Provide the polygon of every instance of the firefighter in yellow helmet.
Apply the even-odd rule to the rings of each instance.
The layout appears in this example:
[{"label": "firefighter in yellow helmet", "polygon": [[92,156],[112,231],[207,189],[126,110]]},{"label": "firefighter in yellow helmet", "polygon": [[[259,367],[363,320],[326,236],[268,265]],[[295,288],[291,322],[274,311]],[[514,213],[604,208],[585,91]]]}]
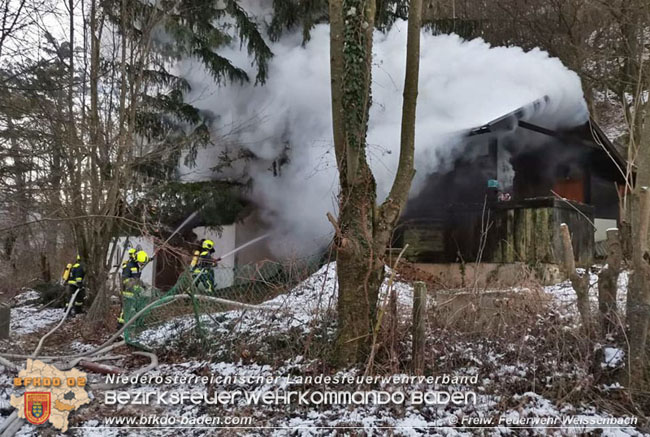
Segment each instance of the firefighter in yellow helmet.
[{"label": "firefighter in yellow helmet", "polygon": [[146,264],[150,261],[147,253],[143,250],[137,251],[134,249],[129,249],[129,257],[122,265],[122,309],[118,319],[118,324],[121,325],[128,321],[139,309],[138,302],[141,294],[144,289],[143,285],[140,279],[142,270]]},{"label": "firefighter in yellow helmet", "polygon": [[193,282],[202,292],[210,294],[214,292],[215,286],[215,281],[214,268],[220,260],[220,258],[213,258],[214,251],[214,241],[207,239],[201,240],[201,249],[194,252],[193,258],[190,264],[190,269],[192,274]]},{"label": "firefighter in yellow helmet", "polygon": [[137,251],[135,248],[129,248],[127,252],[128,253],[128,257],[127,260],[123,261],[121,267],[124,272],[124,269],[129,262],[135,260]]},{"label": "firefighter in yellow helmet", "polygon": [[83,307],[85,299],[85,286],[84,288],[85,270],[81,261],[81,257],[78,254],[74,263],[67,264],[62,276],[62,281],[66,286],[66,307],[68,306],[69,300],[76,291],[79,290],[73,303],[72,314],[75,315],[83,312]]}]

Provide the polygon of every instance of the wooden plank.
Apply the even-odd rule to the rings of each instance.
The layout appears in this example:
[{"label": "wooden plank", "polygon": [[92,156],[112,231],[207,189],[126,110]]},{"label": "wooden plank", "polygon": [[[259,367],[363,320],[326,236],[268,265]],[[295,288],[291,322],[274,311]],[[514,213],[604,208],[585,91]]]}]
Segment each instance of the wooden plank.
[{"label": "wooden plank", "polygon": [[515,242],[515,234],[514,230],[515,226],[514,222],[515,214],[515,210],[508,210],[506,214],[506,240],[507,242],[505,250],[505,261],[510,263],[515,261],[515,252],[514,248]]},{"label": "wooden plank", "polygon": [[535,244],[533,216],[533,211],[529,209],[524,210],[525,222],[525,237],[526,241],[525,248],[525,253],[521,256],[526,262],[530,263],[534,263],[534,244]]}]

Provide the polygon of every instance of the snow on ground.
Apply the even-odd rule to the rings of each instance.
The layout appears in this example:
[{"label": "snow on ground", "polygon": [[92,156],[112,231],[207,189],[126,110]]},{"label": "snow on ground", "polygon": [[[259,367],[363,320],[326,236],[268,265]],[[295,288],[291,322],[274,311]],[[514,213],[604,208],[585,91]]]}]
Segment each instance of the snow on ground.
[{"label": "snow on ground", "polygon": [[[569,280],[557,284],[544,287],[544,291],[552,296],[559,308],[573,315],[577,315],[576,294]],[[617,284],[617,303],[619,310],[624,311],[627,297],[627,286],[629,279],[629,271],[623,271],[619,276]],[[596,309],[598,304],[598,273],[602,267],[596,266],[589,270],[590,285],[589,290],[589,296],[593,309]],[[585,274],[585,269],[577,269],[580,274]]]},{"label": "snow on ground", "polygon": [[[355,426],[358,432],[373,435],[391,434],[403,436],[430,435],[456,437],[480,434],[486,436],[519,435],[541,436],[548,435],[579,436],[591,431],[606,436],[644,436],[632,427],[606,428],[577,426],[559,429],[542,426],[524,430],[496,422],[497,427],[477,429],[463,424],[462,420],[469,417],[496,420],[500,417],[513,421],[535,418],[561,419],[568,416],[587,421],[612,417],[592,404],[566,400],[556,402],[540,393],[552,393],[552,384],[572,383],[587,379],[586,370],[565,362],[548,364],[555,369],[549,382],[530,389],[530,383],[549,359],[539,354],[538,361],[529,362],[520,352],[544,338],[543,332],[528,332],[522,344],[500,342],[496,340],[465,341],[460,337],[436,345],[432,353],[440,369],[452,369],[455,375],[478,375],[478,384],[379,383],[362,389],[379,389],[395,392],[470,390],[476,393],[477,402],[458,405],[445,404],[419,405],[325,405],[321,406],[277,405],[251,406],[241,402],[226,406],[186,405],[176,406],[121,406],[108,408],[96,399],[104,397],[101,391],[91,392],[96,400],[75,414],[71,435],[104,437],[162,435],[205,435],[212,431],[203,429],[124,429],[103,427],[103,417],[112,416],[170,415],[178,417],[252,416],[254,426],[264,426],[262,430],[251,429],[227,430],[229,434],[289,436],[339,435],[351,431],[334,428]],[[201,320],[212,332],[225,337],[236,331],[263,342],[272,334],[291,332],[304,335],[335,319],[337,284],[335,264],[325,266],[288,292],[264,303],[277,309],[270,311],[237,310],[201,315]],[[320,374],[321,364],[298,355],[273,365],[225,360],[214,362],[193,360],[175,364],[163,363],[146,376],[186,377],[190,375],[261,376],[269,379],[255,383],[240,381],[214,385],[150,384],[129,386],[129,390],[147,393],[161,389],[176,390],[231,390],[266,392],[278,390],[326,388],[322,385],[296,385],[288,383],[291,377]],[[23,297],[23,305],[12,309],[12,320],[22,319],[22,326],[11,326],[17,334],[32,332],[58,321],[63,313],[62,309],[45,309],[39,312],[30,303],[34,294],[29,298]],[[138,339],[149,344],[175,344],[169,341],[192,329],[196,319],[191,315],[176,318],[144,331]],[[544,288],[554,298],[553,303],[575,316],[575,293],[568,282]],[[409,314],[414,292],[410,285],[397,279],[393,286],[397,294],[398,305]],[[605,346],[602,366],[615,366],[623,359],[622,350]],[[619,279],[619,302],[624,306],[627,277],[625,272]],[[18,436],[38,436],[38,429],[25,425]],[[591,272],[591,298],[595,301],[597,294],[597,277]],[[353,369],[339,372],[331,376],[359,376],[359,371]],[[79,352],[89,346],[72,339],[71,348]],[[11,387],[6,372],[0,372],[0,386]],[[331,385],[327,389],[358,390],[359,386]],[[388,279],[382,286],[381,302],[386,295]],[[6,390],[0,393],[1,400],[9,397]],[[7,407],[0,402],[0,409],[7,411]],[[614,384],[607,389],[620,389]]]},{"label": "snow on ground", "polygon": [[[9,410],[11,407],[9,403],[9,393],[13,382],[9,372],[4,366],[0,365],[0,411]],[[0,422],[2,421],[2,417],[0,417]]]},{"label": "snow on ground", "polygon": [[10,329],[12,334],[17,335],[23,335],[32,333],[54,324],[60,321],[65,313],[65,309],[61,308],[43,308],[37,303],[40,296],[35,290],[29,290],[14,297],[15,307],[11,308],[11,318]]},{"label": "snow on ground", "polygon": [[97,347],[98,346],[94,345],[83,343],[77,340],[73,340],[69,345],[71,351],[75,353],[79,353],[91,351]]},{"label": "snow on ground", "polygon": [[[333,319],[335,315],[338,287],[335,262],[323,266],[319,270],[288,292],[265,302],[263,306],[274,309],[269,311],[261,310],[238,310],[209,314],[200,314],[200,322],[208,326],[211,332],[230,335],[242,332],[249,336],[262,335],[270,332],[279,333],[294,332],[309,333],[315,324],[320,324],[325,318]],[[141,344],[152,347],[168,344],[169,340],[193,328],[196,320],[194,314],[175,318],[162,324],[153,326],[139,334],[136,340]],[[413,289],[411,285],[401,281],[396,276],[391,287],[396,293],[398,307],[411,308],[413,297]],[[384,299],[389,289],[390,276],[392,272],[389,271],[380,291],[380,300]]]},{"label": "snow on ground", "polygon": [[38,292],[34,290],[28,289],[17,295],[13,299],[14,305],[19,306],[24,305],[28,303],[32,303],[39,300],[40,296]]},{"label": "snow on ground", "polygon": [[603,360],[601,363],[601,368],[616,368],[623,364],[624,356],[624,351],[618,348],[610,347],[605,347],[603,350],[604,353]]},{"label": "snow on ground", "polygon": [[[416,391],[471,390],[477,392],[476,401],[458,405],[441,402],[423,406],[414,405],[409,402],[397,405],[385,405],[369,403],[351,406],[334,404],[317,406],[258,405],[253,407],[242,398],[230,405],[214,406],[183,405],[158,409],[155,414],[175,416],[179,421],[182,417],[236,416],[243,415],[253,417],[252,425],[265,429],[241,429],[236,432],[241,435],[304,436],[325,435],[338,435],[349,430],[335,429],[339,427],[356,427],[356,432],[371,435],[393,434],[403,436],[415,436],[429,434],[453,437],[480,435],[490,436],[519,435],[543,436],[549,435],[578,436],[601,427],[565,426],[561,430],[542,426],[524,430],[518,429],[511,424],[536,418],[560,421],[567,417],[577,418],[585,422],[613,417],[590,406],[576,406],[565,403],[558,405],[535,392],[525,392],[507,400],[497,395],[481,392],[481,386],[477,387],[463,385],[414,383],[383,383],[371,386],[358,387],[329,385],[328,390],[364,390],[377,389],[408,394]],[[241,379],[211,386],[215,391],[268,392],[293,390],[302,391],[320,389],[325,387],[290,383],[296,375],[313,374],[314,363],[296,357],[276,367],[263,366],[253,363],[215,363],[194,361],[178,364],[165,364],[145,375],[153,377],[185,378],[189,375],[205,375],[237,377]],[[77,435],[105,436],[122,435],[164,435],[162,430],[130,430],[103,429],[101,421],[86,412],[86,417],[94,417],[77,424],[80,428],[72,432]],[[148,384],[139,385],[137,391],[145,393],[161,390],[208,390],[200,383],[191,385],[173,384],[152,385]],[[603,429],[605,436],[643,436],[643,434],[630,427]],[[477,430],[466,423],[469,417],[493,421],[496,427]],[[115,415],[139,416],[150,413],[145,406],[136,411],[125,407],[118,407]],[[332,377],[357,377],[361,374],[354,370],[336,372]],[[193,435],[201,430],[185,430],[183,435]],[[246,377],[261,377],[259,381],[245,381]],[[499,424],[499,418],[510,421],[510,424]]]}]

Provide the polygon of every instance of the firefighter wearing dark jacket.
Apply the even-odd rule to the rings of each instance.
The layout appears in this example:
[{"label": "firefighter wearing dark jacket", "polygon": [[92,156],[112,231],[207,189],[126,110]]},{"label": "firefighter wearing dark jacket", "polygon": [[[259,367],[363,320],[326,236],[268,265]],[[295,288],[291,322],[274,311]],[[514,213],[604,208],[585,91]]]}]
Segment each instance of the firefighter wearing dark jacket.
[{"label": "firefighter wearing dark jacket", "polygon": [[146,252],[141,250],[137,252],[132,248],[129,252],[129,259],[122,263],[122,309],[117,321],[121,325],[128,321],[138,310],[138,300],[143,289],[143,285],[140,279],[142,268],[149,262],[149,258]]},{"label": "firefighter wearing dark jacket", "polygon": [[137,250],[134,248],[130,248],[128,251],[128,259],[122,262],[121,269],[122,267],[122,277],[124,277],[124,269],[126,266],[130,261],[134,261],[136,260],[136,256]]},{"label": "firefighter wearing dark jacket", "polygon": [[85,289],[84,285],[85,271],[79,255],[78,254],[74,263],[67,264],[66,268],[63,273],[62,278],[63,283],[66,285],[66,307],[68,306],[69,300],[76,291],[79,290],[73,303],[72,314],[78,314],[83,312],[83,308],[85,297]]},{"label": "firefighter wearing dark jacket", "polygon": [[202,250],[200,251],[195,251],[190,265],[190,269],[192,274],[193,282],[201,292],[210,294],[214,292],[215,286],[214,268],[220,260],[220,258],[211,258],[215,251],[214,248],[214,241],[206,239],[201,242]]}]

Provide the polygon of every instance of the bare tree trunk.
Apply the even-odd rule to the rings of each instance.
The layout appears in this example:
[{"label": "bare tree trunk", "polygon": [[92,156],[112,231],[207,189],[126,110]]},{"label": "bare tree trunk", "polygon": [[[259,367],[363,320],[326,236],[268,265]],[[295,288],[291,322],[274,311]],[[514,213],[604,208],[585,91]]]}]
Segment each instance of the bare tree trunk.
[{"label": "bare tree trunk", "polygon": [[[89,33],[91,38],[89,83],[90,101],[89,132],[90,144],[93,167],[91,178],[91,186],[94,192],[90,207],[93,212],[98,214],[107,213],[100,208],[104,177],[109,176],[104,169],[110,164],[101,160],[105,153],[100,151],[104,146],[100,137],[99,112],[99,100],[98,96],[100,64],[100,42],[102,31],[103,19],[98,19],[99,12],[96,0],[92,0],[88,22],[84,24],[89,26]],[[95,236],[92,246],[92,260],[94,276],[92,299],[92,303],[89,313],[90,320],[104,321],[109,311],[110,301],[106,291],[106,270],[105,261],[107,248],[103,243],[105,238],[101,231],[108,224],[99,222],[91,224]],[[126,53],[122,52],[122,63]],[[123,33],[122,38],[127,38]],[[124,75],[121,80],[126,80]],[[122,21],[127,19],[123,16]]]},{"label": "bare tree trunk", "polygon": [[412,0],[410,4],[407,50],[407,60],[399,167],[389,196],[379,209],[376,204],[376,183],[366,158],[366,135],[371,96],[372,48],[376,4],[374,0],[329,0],[333,132],[341,192],[339,199],[339,217],[336,225],[337,263],[339,288],[338,311],[338,334],[336,344],[335,361],[342,365],[364,362],[369,354],[376,317],[378,292],[383,279],[385,250],[391,236],[392,229],[406,201],[414,172],[413,168],[415,113],[419,67],[419,45],[421,21],[421,0]]},{"label": "bare tree trunk", "polygon": [[342,365],[363,362],[370,352],[371,337],[375,319],[379,286],[383,278],[383,263],[374,251],[373,230],[376,202],[376,184],[365,155],[367,124],[370,101],[372,42],[374,27],[374,0],[330,0],[330,26],[333,132],[341,189],[339,200],[337,269],[339,286],[338,313],[338,331],[335,360]]},{"label": "bare tree trunk", "polygon": [[602,336],[605,338],[617,331],[620,324],[618,319],[617,310],[617,286],[623,259],[622,245],[621,243],[618,229],[609,229],[607,232],[607,264],[603,269],[599,275],[598,285],[599,295],[599,310],[601,314],[601,320]]},{"label": "bare tree trunk", "polygon": [[370,93],[372,66],[372,43],[376,5],[374,0],[330,0],[330,38],[333,134],[341,189],[337,230],[337,262],[339,289],[338,312],[339,322],[335,361],[342,365],[363,362],[369,355],[377,310],[377,299],[384,273],[384,259],[386,247],[390,240],[393,228],[406,202],[414,173],[413,160],[415,141],[415,118],[418,86],[422,0],[411,0],[409,14],[406,71],[399,166],[389,196],[379,208],[376,204],[376,182],[366,159],[366,136],[371,98]]},{"label": "bare tree trunk", "polygon": [[561,236],[563,248],[563,261],[565,270],[569,278],[576,293],[578,310],[580,314],[584,331],[589,336],[591,333],[591,312],[588,293],[589,287],[589,276],[587,272],[583,275],[578,274],[576,270],[574,253],[568,226],[564,223],[560,225],[561,231]]},{"label": "bare tree trunk", "polygon": [[647,187],[643,187],[639,190],[638,199],[638,219],[633,222],[638,223],[638,227],[633,227],[634,247],[632,262],[633,270],[630,276],[626,311],[627,315],[629,350],[629,384],[639,380],[644,376],[648,330],[650,326],[650,252],[648,248],[648,233],[650,221],[650,191]]},{"label": "bare tree trunk", "polygon": [[422,0],[411,0],[409,6],[409,16],[407,36],[406,66],[403,99],[400,145],[400,154],[397,172],[390,193],[379,209],[376,221],[376,245],[383,251],[390,241],[393,229],[407,200],[412,181],[415,174],[414,165],[415,135],[416,112],[418,91],[421,22],[422,18]]},{"label": "bare tree trunk", "polygon": [[423,282],[416,282],[414,285],[414,295],[412,313],[413,332],[412,347],[412,372],[416,375],[422,375],[424,371],[424,357],[426,338],[426,317],[427,313],[426,286]]},{"label": "bare tree trunk", "polygon": [[376,318],[378,294],[384,275],[384,266],[382,258],[373,252],[372,229],[372,220],[375,206],[374,179],[364,159],[361,174],[366,183],[358,185],[345,196],[341,193],[342,207],[339,214],[339,221],[343,237],[338,245],[337,264],[339,295],[337,305],[339,326],[338,327],[337,348],[335,360],[342,365],[364,362],[370,351],[372,334]]}]

